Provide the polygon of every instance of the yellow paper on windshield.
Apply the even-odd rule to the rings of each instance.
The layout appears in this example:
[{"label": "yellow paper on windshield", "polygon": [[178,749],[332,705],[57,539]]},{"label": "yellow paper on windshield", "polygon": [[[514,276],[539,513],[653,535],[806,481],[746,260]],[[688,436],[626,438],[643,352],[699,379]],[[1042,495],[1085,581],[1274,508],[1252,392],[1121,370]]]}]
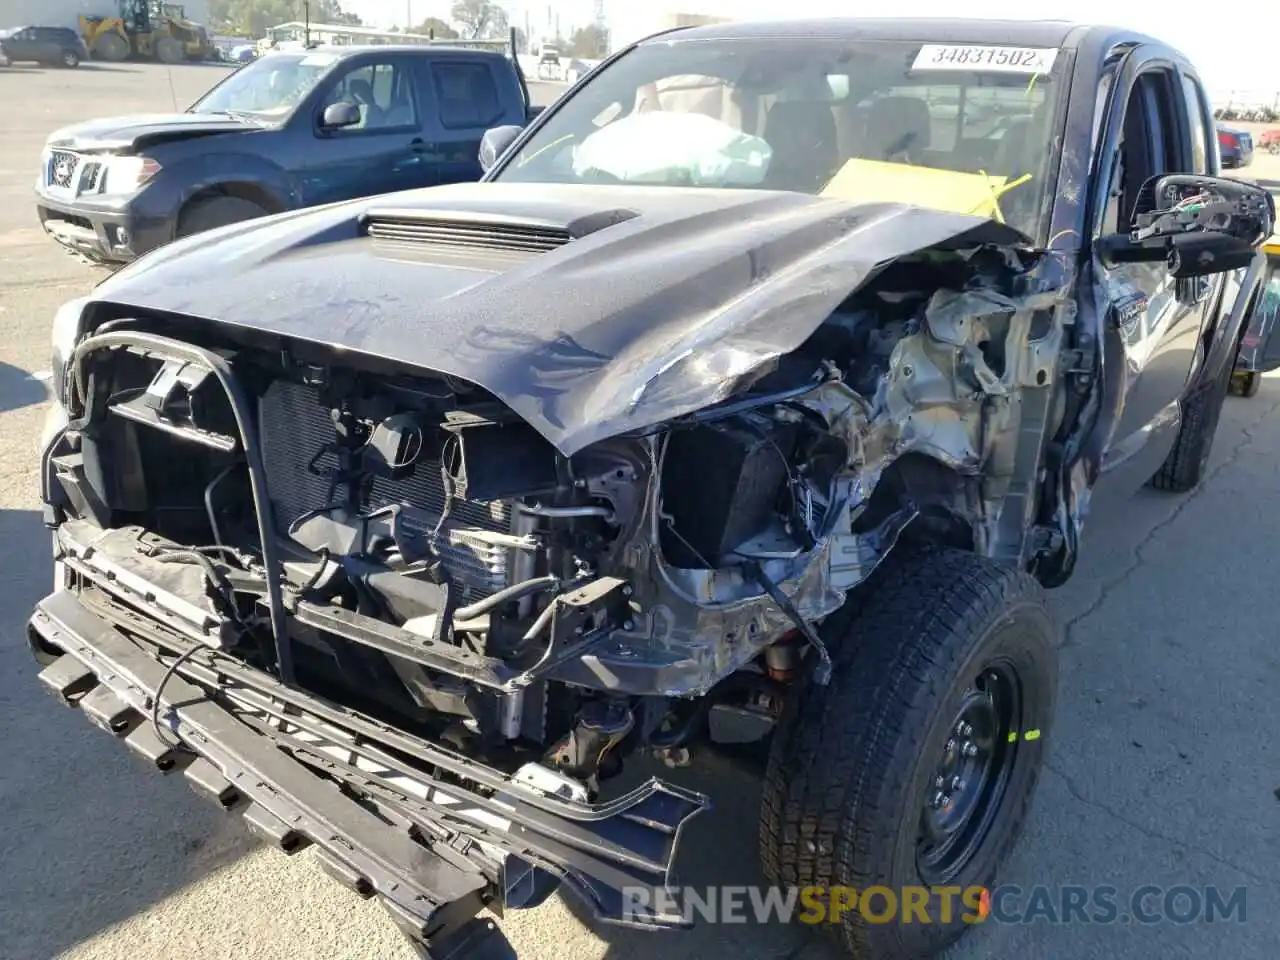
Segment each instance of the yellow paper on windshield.
[{"label": "yellow paper on windshield", "polygon": [[1008,178],[946,170],[911,165],[854,158],[848,161],[835,175],[821,192],[823,197],[853,201],[900,202],[937,210],[999,218],[998,197]]}]

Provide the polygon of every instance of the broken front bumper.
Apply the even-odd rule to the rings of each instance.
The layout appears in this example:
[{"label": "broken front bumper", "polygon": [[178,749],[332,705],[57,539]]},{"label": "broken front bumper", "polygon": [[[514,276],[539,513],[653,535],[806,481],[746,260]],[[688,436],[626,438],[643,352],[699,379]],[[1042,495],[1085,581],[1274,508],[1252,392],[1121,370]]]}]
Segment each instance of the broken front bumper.
[{"label": "broken front bumper", "polygon": [[496,925],[477,916],[478,911],[535,906],[560,883],[579,895],[603,921],[653,928],[681,926],[681,915],[640,915],[634,903],[671,903],[670,891],[671,870],[682,825],[708,805],[704,796],[653,780],[606,804],[580,803],[532,788],[500,772],[304,692],[285,687],[266,674],[168,631],[159,621],[96,594],[60,589],[39,603],[28,626],[31,651],[45,667],[40,679],[53,693],[164,772],[181,771],[196,791],[244,817],[251,829],[290,855],[314,843],[325,870],[364,897],[377,897],[424,957],[512,956]]},{"label": "broken front bumper", "polygon": [[152,249],[173,239],[172,223],[162,218],[139,213],[133,206],[132,199],[79,197],[74,199],[60,198],[38,190],[36,207],[39,220],[46,234],[66,249],[101,264],[121,265]]}]

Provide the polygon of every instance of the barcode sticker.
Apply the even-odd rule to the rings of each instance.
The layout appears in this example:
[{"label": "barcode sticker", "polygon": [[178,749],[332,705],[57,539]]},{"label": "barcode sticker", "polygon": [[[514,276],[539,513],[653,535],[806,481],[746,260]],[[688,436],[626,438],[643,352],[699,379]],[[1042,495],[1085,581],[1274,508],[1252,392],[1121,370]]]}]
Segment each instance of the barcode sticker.
[{"label": "barcode sticker", "polygon": [[1058,53],[1057,48],[1028,48],[1001,46],[926,44],[920,50],[911,68],[916,71],[969,71],[1026,74],[1042,74],[1050,71]]}]

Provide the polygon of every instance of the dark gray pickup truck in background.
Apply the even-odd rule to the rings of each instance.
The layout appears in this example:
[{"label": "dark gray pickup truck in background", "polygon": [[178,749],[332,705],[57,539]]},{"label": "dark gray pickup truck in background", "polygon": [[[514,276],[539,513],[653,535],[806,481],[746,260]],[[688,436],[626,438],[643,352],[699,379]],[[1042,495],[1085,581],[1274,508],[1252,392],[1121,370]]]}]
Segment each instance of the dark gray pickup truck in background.
[{"label": "dark gray pickup truck in background", "polygon": [[458,46],[319,47],[293,52],[274,52],[230,74],[183,113],[97,119],[59,130],[48,137],[36,190],[36,211],[48,235],[69,250],[95,261],[117,265],[170,241],[230,223],[353,198],[479,178],[478,148],[484,131],[499,124],[523,125],[536,114],[516,59],[499,53]]}]

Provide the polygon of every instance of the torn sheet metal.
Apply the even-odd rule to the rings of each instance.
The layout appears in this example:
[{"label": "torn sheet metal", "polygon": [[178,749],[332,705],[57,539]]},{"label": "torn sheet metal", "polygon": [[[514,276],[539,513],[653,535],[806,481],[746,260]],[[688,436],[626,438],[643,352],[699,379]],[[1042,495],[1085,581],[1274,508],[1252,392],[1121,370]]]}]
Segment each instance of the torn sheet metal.
[{"label": "torn sheet metal", "polygon": [[452,263],[380,244],[366,236],[362,224],[389,206],[386,196],[322,208],[180,241],[123,270],[95,289],[95,301],[172,315],[178,337],[199,318],[458,377],[493,392],[567,456],[601,439],[647,427],[726,399],[807,340],[843,301],[893,260],[925,249],[990,245],[1030,252],[1030,241],[1015,229],[980,218],[889,203],[857,203],[783,192],[648,187],[491,184],[458,185],[396,196],[394,215],[440,222],[486,220],[563,232],[573,239],[532,256],[472,249]]}]

